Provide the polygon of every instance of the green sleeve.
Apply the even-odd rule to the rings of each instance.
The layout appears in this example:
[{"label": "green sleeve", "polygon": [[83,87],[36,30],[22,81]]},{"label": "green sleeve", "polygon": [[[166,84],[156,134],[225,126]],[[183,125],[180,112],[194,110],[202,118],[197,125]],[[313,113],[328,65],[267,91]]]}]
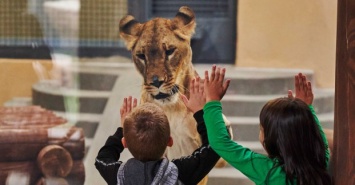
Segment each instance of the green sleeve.
[{"label": "green sleeve", "polygon": [[327,161],[326,160],[327,167],[329,165],[330,151],[329,152],[328,142],[326,138],[325,134],[323,130],[319,120],[315,112],[313,105],[309,105],[309,107],[311,111],[318,126],[320,131],[320,133],[325,144],[326,149],[325,153],[326,151],[326,159]]},{"label": "green sleeve", "polygon": [[274,162],[266,156],[254,152],[249,149],[242,146],[237,143],[230,138],[227,131],[222,115],[222,109],[220,101],[212,101],[207,103],[204,107],[204,119],[206,124],[208,136],[209,141],[212,148],[224,159],[231,165],[240,171],[250,179],[257,184],[262,183],[267,174],[273,166]]}]

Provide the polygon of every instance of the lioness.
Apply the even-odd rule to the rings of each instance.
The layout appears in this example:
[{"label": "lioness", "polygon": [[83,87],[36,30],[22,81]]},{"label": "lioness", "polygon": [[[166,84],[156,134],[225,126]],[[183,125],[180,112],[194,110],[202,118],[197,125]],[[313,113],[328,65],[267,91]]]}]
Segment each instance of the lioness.
[{"label": "lioness", "polygon": [[128,15],[121,19],[119,26],[121,38],[125,41],[127,49],[131,51],[133,61],[138,71],[143,76],[143,85],[141,95],[141,103],[146,102],[154,102],[163,108],[169,120],[171,128],[171,133],[175,144],[167,150],[167,157],[170,159],[177,158],[191,154],[200,144],[200,138],[196,129],[196,123],[191,112],[186,107],[183,102],[179,97],[179,93],[183,94],[189,97],[188,87],[191,79],[198,75],[195,71],[191,61],[192,59],[192,50],[190,46],[190,40],[195,30],[196,25],[194,12],[189,8],[183,5],[173,19],[155,18],[144,23],[140,23],[132,16]]}]

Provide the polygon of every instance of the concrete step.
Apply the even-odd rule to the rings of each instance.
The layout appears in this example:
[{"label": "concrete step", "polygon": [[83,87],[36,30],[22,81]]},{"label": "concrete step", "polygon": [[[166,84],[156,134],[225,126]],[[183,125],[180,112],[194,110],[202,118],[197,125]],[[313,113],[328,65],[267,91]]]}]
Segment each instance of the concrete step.
[{"label": "concrete step", "polygon": [[[287,90],[294,88],[294,76],[300,72],[306,75],[309,80],[313,81],[313,70],[297,69],[291,69],[269,68],[251,68],[237,67],[233,65],[219,65],[227,68],[226,74],[226,78],[232,79],[227,93],[228,94],[251,95],[262,95],[283,94],[287,93]],[[199,64],[194,65],[196,70],[203,79],[204,77],[204,71],[206,70],[210,71],[212,65]]]},{"label": "concrete step", "polygon": [[32,105],[32,99],[29,97],[15,97],[7,101],[2,105],[8,107],[17,106],[28,106]]},{"label": "concrete step", "polygon": [[117,69],[108,69],[108,67],[104,68],[97,67],[97,68],[89,67],[88,68],[86,63],[86,66],[81,66],[75,65],[70,68],[70,71],[66,72],[69,76],[72,82],[71,81],[73,87],[76,87],[81,90],[85,90],[106,91],[111,91],[115,82],[119,76],[117,72]]},{"label": "concrete step", "polygon": [[208,176],[208,185],[236,185],[234,184],[243,185],[252,185],[256,184],[254,183],[246,177],[246,176],[236,169],[230,166],[222,168],[215,168],[211,170]]},{"label": "concrete step", "polygon": [[[286,97],[286,94],[270,95],[229,95],[231,94],[223,96],[225,97],[222,100],[223,107],[223,111],[226,116],[239,116],[254,117],[258,117],[260,112],[262,108],[265,104],[269,100],[281,97]],[[334,90],[330,89],[320,89],[314,91],[315,98],[313,104],[317,113],[326,113],[334,111]]]},{"label": "concrete step", "polygon": [[112,91],[105,91],[83,90],[67,88],[46,83],[40,83],[33,84],[32,89],[32,100],[34,105],[39,105],[47,109],[55,111],[68,112],[93,113],[97,113],[101,114],[105,107],[109,97]]},{"label": "concrete step", "polygon": [[84,113],[76,113],[64,112],[60,112],[56,111],[55,113],[59,116],[64,118],[68,120],[68,122],[72,124],[72,125],[83,129],[85,137],[88,138],[94,138],[98,125],[102,118],[102,115],[100,114]]},{"label": "concrete step", "polygon": [[[134,69],[133,63],[120,63],[110,61],[104,62],[99,59],[96,61],[72,62],[67,66],[62,66],[63,69],[57,69],[57,80],[42,81],[33,85],[32,90],[32,94],[33,104],[40,105],[45,108],[56,111],[69,112],[92,113],[102,113],[105,107],[110,94],[115,83],[119,76],[120,72]],[[66,58],[69,56],[62,56],[60,55],[58,59],[64,58],[67,60],[73,60]],[[120,60],[128,60],[126,59],[120,58]],[[140,87],[139,83],[136,87]],[[70,71],[65,71],[64,69],[69,70]]]},{"label": "concrete step", "polygon": [[118,77],[118,75],[112,74],[93,73],[85,72],[81,72],[77,74],[77,77],[80,85],[77,86],[82,90],[86,90],[105,91],[111,91],[115,82]]},{"label": "concrete step", "polygon": [[[227,117],[227,118],[231,123],[233,130],[234,140],[239,141],[258,141],[259,139],[259,118],[257,117]],[[333,129],[334,123],[334,112],[330,113],[318,114],[317,116],[323,128]]]},{"label": "concrete step", "polygon": [[86,157],[90,148],[91,148],[93,140],[93,138],[85,138],[85,148],[84,161]]}]

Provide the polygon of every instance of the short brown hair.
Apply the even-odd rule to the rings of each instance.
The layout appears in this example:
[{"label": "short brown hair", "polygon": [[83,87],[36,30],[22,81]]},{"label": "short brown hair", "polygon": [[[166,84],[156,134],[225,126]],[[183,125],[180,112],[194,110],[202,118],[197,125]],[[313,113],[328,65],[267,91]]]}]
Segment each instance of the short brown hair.
[{"label": "short brown hair", "polygon": [[170,134],[170,128],[169,124],[168,119],[163,110],[158,106],[152,103],[145,103],[136,107],[126,118],[124,122],[123,133],[126,141],[127,147],[133,156],[137,159],[141,161],[151,161],[160,159],[163,155],[166,149],[169,140]]}]

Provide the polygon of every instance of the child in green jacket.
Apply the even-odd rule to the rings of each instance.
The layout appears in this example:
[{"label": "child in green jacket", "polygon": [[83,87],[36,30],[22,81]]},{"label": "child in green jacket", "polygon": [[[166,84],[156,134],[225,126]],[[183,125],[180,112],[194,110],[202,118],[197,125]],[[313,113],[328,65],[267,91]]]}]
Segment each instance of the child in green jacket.
[{"label": "child in green jacket", "polygon": [[271,100],[265,104],[260,113],[260,132],[259,137],[260,141],[267,153],[267,156],[254,152],[232,140],[228,135],[222,116],[222,107],[220,102],[229,86],[230,80],[224,80],[225,68],[220,68],[213,65],[210,77],[207,70],[205,73],[204,91],[207,102],[204,107],[204,118],[207,128],[208,137],[211,147],[223,158],[234,167],[240,171],[256,184],[261,185],[267,184],[272,185],[284,185],[288,184],[307,185],[326,185],[331,184],[331,178],[327,171],[329,156],[328,144],[312,105],[313,99],[313,94],[310,82],[301,73],[295,76],[295,84],[296,94],[294,99],[292,91],[288,91],[288,97]]}]

